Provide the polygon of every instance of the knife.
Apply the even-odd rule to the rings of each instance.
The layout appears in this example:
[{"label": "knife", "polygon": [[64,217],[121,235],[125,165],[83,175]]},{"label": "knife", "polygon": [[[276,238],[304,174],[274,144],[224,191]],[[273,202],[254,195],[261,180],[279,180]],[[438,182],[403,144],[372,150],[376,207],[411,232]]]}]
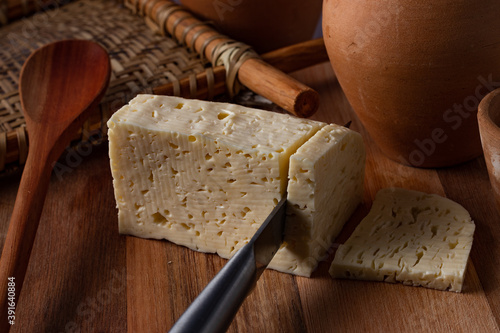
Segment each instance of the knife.
[{"label": "knife", "polygon": [[202,333],[225,332],[229,326],[246,297],[252,290],[260,276],[279,248],[283,240],[286,205],[286,195],[278,204],[257,231],[249,242],[240,249],[226,264],[198,296],[178,320],[171,329],[170,333],[188,333],[197,332]]}]

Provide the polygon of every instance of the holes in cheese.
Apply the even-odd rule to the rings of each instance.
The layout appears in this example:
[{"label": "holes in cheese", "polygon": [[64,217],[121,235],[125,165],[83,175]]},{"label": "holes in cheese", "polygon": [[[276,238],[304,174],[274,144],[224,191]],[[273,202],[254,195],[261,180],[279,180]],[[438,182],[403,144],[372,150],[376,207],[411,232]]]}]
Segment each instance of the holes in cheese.
[{"label": "holes in cheese", "polygon": [[468,212],[460,205],[443,197],[397,188],[379,190],[368,215],[362,220],[349,239],[339,247],[330,268],[330,273],[333,277],[393,282],[400,282],[407,285],[422,286],[442,290],[461,291],[467,262],[471,248],[475,226]]},{"label": "holes in cheese", "polygon": [[[289,158],[299,147],[325,125],[319,122],[227,104],[206,102],[165,96],[139,95],[126,106],[115,113],[108,122],[111,166],[114,187],[117,200],[120,232],[146,238],[165,239],[203,252],[216,252],[223,257],[228,258],[248,241],[285,193],[287,185]],[[140,215],[135,208],[136,203],[142,207]],[[161,214],[167,209],[170,215]]]},{"label": "holes in cheese", "polygon": [[162,96],[140,95],[115,113],[108,122],[111,168],[117,202],[120,232],[146,238],[165,239],[198,251],[215,252],[228,259],[248,241],[286,192],[290,201],[284,245],[270,264],[271,268],[290,273],[308,276],[324,256],[341,227],[361,200],[365,155],[361,135],[345,128],[281,114],[233,105]]},{"label": "holes in cheese", "polygon": [[[287,217],[285,233],[285,243],[279,250],[268,267],[281,271],[309,277],[320,260],[324,259],[334,239],[362,199],[365,161],[365,152],[362,137],[358,133],[343,127],[335,125],[327,125],[320,130],[291,156],[289,172]],[[340,172],[345,169],[345,173]]]}]

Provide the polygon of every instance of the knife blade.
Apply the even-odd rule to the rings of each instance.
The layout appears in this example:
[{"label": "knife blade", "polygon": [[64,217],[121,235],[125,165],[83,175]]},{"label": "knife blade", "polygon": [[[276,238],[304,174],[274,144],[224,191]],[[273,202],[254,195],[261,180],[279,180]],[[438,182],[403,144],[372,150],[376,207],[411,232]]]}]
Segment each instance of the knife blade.
[{"label": "knife blade", "polygon": [[225,332],[229,326],[245,298],[252,290],[260,276],[278,250],[283,240],[286,205],[286,195],[278,204],[257,231],[249,242],[240,249],[226,264],[191,304],[170,330],[171,333],[212,332]]}]

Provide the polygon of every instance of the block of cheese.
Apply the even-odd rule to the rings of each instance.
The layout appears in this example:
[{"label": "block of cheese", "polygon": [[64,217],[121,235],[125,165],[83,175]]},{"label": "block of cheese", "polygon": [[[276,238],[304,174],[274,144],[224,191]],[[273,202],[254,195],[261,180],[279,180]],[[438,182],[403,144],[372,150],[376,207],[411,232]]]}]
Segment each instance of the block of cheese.
[{"label": "block of cheese", "polygon": [[291,156],[289,174],[287,217],[284,243],[271,262],[268,267],[281,271],[309,277],[319,262],[324,258],[334,239],[362,199],[365,161],[365,154],[363,142],[361,135],[344,127],[335,125],[327,125],[320,130]]},{"label": "block of cheese", "polygon": [[392,282],[400,282],[404,284],[460,292],[462,288],[465,271],[472,244],[475,226],[469,214],[461,205],[443,197],[397,188],[379,190],[368,215],[362,220],[349,239],[338,248],[329,271],[333,277]]},{"label": "block of cheese", "polygon": [[326,124],[310,120],[228,104],[208,102],[163,96],[139,95],[112,116],[108,122],[109,150],[115,195],[117,202],[120,232],[146,238],[163,239],[203,252],[216,252],[224,258],[229,258],[248,241],[285,193],[288,181],[289,157],[305,142]]}]

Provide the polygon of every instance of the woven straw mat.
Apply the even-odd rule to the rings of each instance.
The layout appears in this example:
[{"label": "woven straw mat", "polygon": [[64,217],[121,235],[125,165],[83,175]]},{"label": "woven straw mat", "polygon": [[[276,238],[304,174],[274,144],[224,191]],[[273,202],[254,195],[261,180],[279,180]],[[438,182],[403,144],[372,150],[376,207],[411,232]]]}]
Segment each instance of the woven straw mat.
[{"label": "woven straw mat", "polygon": [[[8,164],[12,170],[25,163],[27,153],[26,136],[18,91],[18,82],[19,72],[25,59],[36,49],[49,42],[71,38],[94,40],[106,48],[111,57],[112,73],[109,88],[100,105],[99,112],[87,121],[76,139],[94,143],[96,137],[102,141],[106,132],[106,122],[111,114],[140,92],[150,92],[150,88],[171,82],[203,71],[205,66],[197,55],[180,46],[169,37],[157,35],[145,24],[143,19],[133,14],[119,2],[110,0],[81,0],[43,12],[39,12],[30,18],[19,20],[0,29],[0,172],[6,173],[5,166],[6,162],[16,162]],[[7,156],[7,137],[12,138],[15,133],[20,148],[17,156]]]}]

